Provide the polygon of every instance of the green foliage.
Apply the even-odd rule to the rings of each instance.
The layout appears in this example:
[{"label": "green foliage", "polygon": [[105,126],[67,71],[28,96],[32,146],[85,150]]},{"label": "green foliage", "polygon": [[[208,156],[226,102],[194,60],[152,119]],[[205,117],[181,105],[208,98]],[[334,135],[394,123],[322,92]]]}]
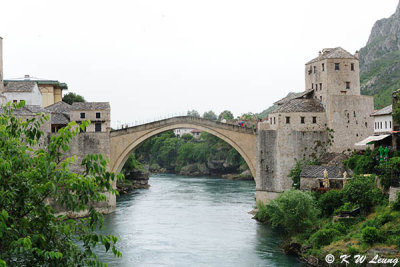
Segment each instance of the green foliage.
[{"label": "green foliage", "polygon": [[371,62],[367,65],[362,66],[362,70],[360,74],[361,90],[362,94],[374,96],[374,100],[375,108],[379,109],[391,104],[392,102],[392,92],[400,88],[400,51],[396,51],[390,52],[389,53],[379,56],[376,60]]},{"label": "green foliage", "polygon": [[255,215],[255,218],[259,221],[263,222],[267,221],[267,217],[268,218],[266,205],[263,202],[259,201],[258,201],[256,205],[257,205],[257,209],[258,209]]},{"label": "green foliage", "polygon": [[398,192],[396,196],[396,197],[395,201],[391,204],[392,209],[398,211],[400,211],[400,193]]},{"label": "green foliage", "polygon": [[372,150],[368,147],[361,155],[360,152],[354,152],[348,159],[343,162],[344,165],[352,170],[356,174],[367,174],[376,173],[375,169],[379,164],[379,153],[378,149]]},{"label": "green foliage", "polygon": [[151,138],[147,140],[139,147],[135,150],[135,157],[141,162],[153,165],[155,162],[159,167],[149,171],[155,171],[162,167],[173,172],[178,171],[183,167],[189,164],[199,163],[200,164],[207,164],[209,160],[226,160],[227,166],[227,171],[238,172],[243,164],[247,167],[245,162],[238,152],[228,144],[219,138],[206,132],[202,132],[199,139],[194,138],[188,134],[184,134],[181,138],[175,137],[173,131],[167,131]]},{"label": "green foliage", "polygon": [[298,190],[292,190],[281,193],[277,199],[271,201],[267,204],[263,214],[257,215],[260,217],[265,217],[270,224],[274,227],[281,227],[288,233],[297,233],[306,231],[313,227],[316,224],[318,216],[320,212],[311,194],[307,192],[303,192]]},{"label": "green foliage", "polygon": [[71,105],[74,102],[86,102],[83,96],[76,94],[72,92],[69,93],[63,96],[62,101],[67,103]]},{"label": "green foliage", "polygon": [[400,176],[400,157],[394,157],[390,158],[388,162],[382,162],[377,168],[380,172],[379,176],[381,184],[384,186],[385,190],[388,190],[392,183],[397,183],[396,179],[398,180]]},{"label": "green foliage", "polygon": [[131,171],[137,169],[135,170],[140,170],[144,171],[144,168],[140,162],[135,158],[135,154],[133,152],[129,157],[125,164],[124,165],[122,171],[123,174],[126,175]]},{"label": "green foliage", "polygon": [[200,118],[200,115],[198,111],[194,110],[191,110],[187,111],[187,116],[195,117]]},{"label": "green foliage", "polygon": [[319,248],[323,246],[328,245],[337,237],[341,235],[341,232],[333,228],[323,228],[311,235],[310,240],[314,248]]},{"label": "green foliage", "polygon": [[242,114],[239,118],[238,116],[238,119],[246,121],[250,121],[257,120],[257,118],[256,114],[252,113],[253,112],[250,112]]},{"label": "green foliage", "polygon": [[331,216],[336,209],[343,205],[343,199],[342,201],[343,195],[342,197],[341,191],[335,190],[331,190],[326,193],[321,195],[318,200],[318,205],[321,210],[323,215],[329,217],[327,216]]},{"label": "green foliage", "polygon": [[203,119],[205,119],[213,121],[217,120],[217,115],[211,110],[207,112],[204,112],[203,117]]},{"label": "green foliage", "polygon": [[345,186],[342,190],[343,197],[344,201],[359,205],[361,209],[365,211],[369,211],[373,206],[381,202],[383,198],[381,191],[375,186],[375,176],[354,176]]},{"label": "green foliage", "polygon": [[224,120],[222,119],[229,120],[233,120],[234,118],[234,117],[231,111],[227,110],[223,111],[223,112],[219,114],[218,119],[219,120]]},{"label": "green foliage", "polygon": [[[70,171],[70,165],[76,158],[64,158],[65,153],[69,148],[69,143],[74,136],[79,133],[79,129],[74,122],[59,130],[57,134],[52,135],[47,146],[38,146],[40,139],[44,137],[40,127],[48,117],[41,115],[31,119],[24,119],[16,118],[13,114],[14,108],[22,108],[22,104],[12,106],[8,103],[0,117],[0,236],[1,240],[0,251],[0,264],[4,266],[4,262],[10,265],[21,266],[92,266],[101,264],[93,250],[96,245],[101,244],[107,252],[110,248],[115,256],[122,256],[115,246],[117,238],[111,235],[99,235],[94,231],[103,226],[103,216],[92,206],[97,202],[105,200],[104,190],[117,194],[111,184],[122,176],[107,171],[107,160],[101,155],[88,155],[82,162],[85,171],[81,173],[74,173]],[[87,210],[90,215],[86,218],[72,220],[63,215],[58,215],[55,208],[75,212],[81,212]],[[89,122],[83,122],[80,127],[86,127]]]},{"label": "green foliage", "polygon": [[380,239],[380,235],[378,229],[374,227],[370,226],[366,226],[362,231],[362,237],[363,241],[369,244],[372,244],[376,242]]}]

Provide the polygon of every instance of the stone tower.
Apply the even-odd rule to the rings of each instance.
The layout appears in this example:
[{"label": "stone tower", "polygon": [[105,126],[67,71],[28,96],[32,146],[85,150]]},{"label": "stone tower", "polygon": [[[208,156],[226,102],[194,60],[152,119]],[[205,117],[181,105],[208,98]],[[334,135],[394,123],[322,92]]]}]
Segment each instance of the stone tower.
[{"label": "stone tower", "polygon": [[373,118],[370,116],[373,112],[373,98],[369,96],[364,96],[360,94],[359,62],[358,57],[358,51],[353,55],[340,47],[323,49],[320,53],[318,57],[306,63],[305,72],[306,90],[314,91],[314,97],[321,101],[325,108],[327,120],[327,127],[334,130],[333,137],[334,142],[331,151],[336,152],[341,152],[347,149],[352,149],[355,143],[360,141],[373,134]]},{"label": "stone tower", "polygon": [[305,70],[305,89],[307,90],[312,89],[316,98],[320,100],[325,106],[328,101],[329,96],[334,95],[360,95],[360,88],[359,67],[358,52],[353,55],[340,47],[335,48],[325,48],[320,52],[318,57],[306,63]]},{"label": "stone tower", "polygon": [[4,84],[3,67],[3,56],[2,41],[3,41],[1,36],[0,39],[0,92],[1,94],[4,90]]}]

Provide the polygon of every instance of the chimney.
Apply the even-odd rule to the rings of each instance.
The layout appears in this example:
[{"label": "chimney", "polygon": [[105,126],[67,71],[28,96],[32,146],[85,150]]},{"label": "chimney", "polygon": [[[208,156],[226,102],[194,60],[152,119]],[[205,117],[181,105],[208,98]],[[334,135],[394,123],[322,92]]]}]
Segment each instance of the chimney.
[{"label": "chimney", "polygon": [[4,38],[0,37],[0,93],[4,92],[4,87],[3,64],[3,47],[2,43],[3,39]]},{"label": "chimney", "polygon": [[359,51],[357,50],[354,55],[358,60],[359,58]]}]

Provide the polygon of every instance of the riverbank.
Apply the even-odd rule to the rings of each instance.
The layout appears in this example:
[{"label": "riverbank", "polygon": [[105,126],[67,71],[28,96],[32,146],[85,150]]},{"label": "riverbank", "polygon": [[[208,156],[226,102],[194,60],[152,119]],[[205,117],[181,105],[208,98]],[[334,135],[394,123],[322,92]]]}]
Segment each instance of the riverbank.
[{"label": "riverbank", "polygon": [[[366,256],[367,262],[374,259],[375,255],[393,261],[400,258],[400,199],[390,204],[386,195],[382,194],[380,190],[376,188],[374,177],[355,176],[341,191],[331,190],[324,194],[318,193],[303,192],[298,190],[293,190],[283,193],[276,199],[265,205],[258,203],[258,210],[255,216],[257,220],[285,231],[286,237],[281,245],[287,255],[294,255],[311,266],[328,266],[326,256],[330,254],[336,259],[333,266],[339,266],[341,255],[350,255],[350,262],[354,261],[354,255],[361,255]],[[360,212],[350,216],[340,216],[346,210],[357,210]]]}]

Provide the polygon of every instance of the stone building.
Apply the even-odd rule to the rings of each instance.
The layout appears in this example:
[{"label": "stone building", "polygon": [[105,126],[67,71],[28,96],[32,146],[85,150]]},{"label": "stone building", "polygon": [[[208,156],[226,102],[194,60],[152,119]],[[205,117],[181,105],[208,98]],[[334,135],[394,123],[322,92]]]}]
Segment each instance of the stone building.
[{"label": "stone building", "polygon": [[107,102],[74,102],[71,107],[70,116],[70,121],[75,121],[79,123],[86,120],[90,120],[91,124],[87,127],[86,132],[105,132],[109,133],[111,129],[110,122],[110,104]]},{"label": "stone building", "polygon": [[342,189],[344,180],[349,178],[348,176],[344,177],[345,176],[344,172],[348,173],[348,170],[341,166],[328,166],[311,165],[303,167],[300,176],[300,190],[314,190],[318,188],[324,187],[323,183],[324,179],[324,171],[326,170],[330,185],[330,188],[337,189]]},{"label": "stone building", "polygon": [[373,120],[370,115],[373,111],[373,97],[360,95],[359,67],[358,52],[352,55],[341,47],[323,49],[316,58],[305,64],[305,90],[301,93],[291,95],[275,103],[278,107],[268,115],[268,120],[258,124],[258,153],[257,158],[258,162],[256,188],[257,199],[273,199],[281,192],[291,188],[293,182],[287,176],[289,172],[295,165],[295,160],[319,156],[326,152],[333,152],[340,153],[349,149],[354,149],[354,144],[363,139],[373,134]]}]

